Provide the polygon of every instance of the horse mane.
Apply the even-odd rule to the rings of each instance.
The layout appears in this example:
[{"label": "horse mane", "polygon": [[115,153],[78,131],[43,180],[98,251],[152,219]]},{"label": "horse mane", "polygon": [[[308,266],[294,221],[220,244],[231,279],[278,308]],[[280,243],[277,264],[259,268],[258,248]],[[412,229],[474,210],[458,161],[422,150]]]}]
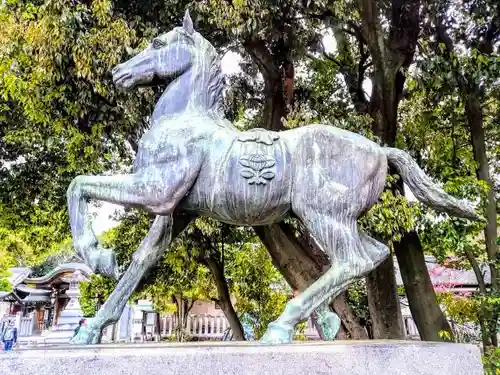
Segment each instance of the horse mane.
[{"label": "horse mane", "polygon": [[223,114],[223,91],[225,84],[225,78],[221,68],[221,59],[219,54],[213,45],[200,34],[196,32],[194,37],[195,47],[198,51],[199,54],[203,56],[203,64],[209,65],[209,70],[207,86],[207,92],[209,99],[210,108],[214,108],[212,109],[219,114]]}]

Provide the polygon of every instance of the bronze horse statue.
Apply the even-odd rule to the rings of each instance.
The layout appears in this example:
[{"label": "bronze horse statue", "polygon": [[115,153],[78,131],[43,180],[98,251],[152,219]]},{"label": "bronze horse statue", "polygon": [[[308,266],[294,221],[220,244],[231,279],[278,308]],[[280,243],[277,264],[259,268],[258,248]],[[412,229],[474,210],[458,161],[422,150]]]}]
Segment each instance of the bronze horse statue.
[{"label": "bronze horse statue", "polygon": [[[267,225],[278,222],[292,215],[301,220],[330,259],[331,268],[299,295],[289,301],[280,317],[268,327],[262,341],[266,343],[286,343],[291,341],[295,326],[344,290],[355,280],[367,274],[389,256],[389,248],[359,230],[356,220],[375,204],[384,188],[389,164],[394,167],[417,198],[423,203],[450,214],[472,219],[479,219],[473,207],[447,194],[432,182],[405,151],[393,148],[385,148],[357,134],[328,125],[309,125],[282,132],[272,132],[260,129],[241,132],[224,118],[221,107],[224,82],[219,56],[215,48],[194,29],[190,16],[186,11],[183,25],[155,38],[146,49],[113,69],[113,79],[116,85],[125,89],[171,81],[155,107],[150,128],[140,140],[132,173],[109,176],[78,176],[71,183],[67,192],[71,229],[75,249],[95,272],[120,279],[118,285],[90,323],[81,329],[72,342],[81,344],[98,343],[104,327],[118,320],[127,301],[147,271],[162,257],[172,240],[197,216],[209,216],[229,224],[254,226]],[[120,276],[113,251],[100,246],[92,229],[88,203],[90,199],[143,208],[156,216],[149,232],[135,252],[129,268]],[[330,335],[335,336],[337,326]]]}]

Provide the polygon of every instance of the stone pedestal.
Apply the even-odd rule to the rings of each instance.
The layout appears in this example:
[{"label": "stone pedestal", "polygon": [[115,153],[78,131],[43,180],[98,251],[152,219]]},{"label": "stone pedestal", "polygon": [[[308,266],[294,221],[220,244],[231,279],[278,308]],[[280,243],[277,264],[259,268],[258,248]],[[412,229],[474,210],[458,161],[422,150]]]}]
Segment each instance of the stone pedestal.
[{"label": "stone pedestal", "polygon": [[244,343],[222,342],[182,344],[133,344],[75,347],[67,346],[19,350],[2,355],[0,362],[0,374],[5,375],[29,374],[34,375],[89,375],[102,374],[125,375],[160,374],[171,375],[314,375],[483,375],[479,349],[475,346],[459,344],[385,341],[381,342],[371,341],[362,342],[346,341],[340,342],[310,342],[276,346],[266,346],[255,343]]},{"label": "stone pedestal", "polygon": [[65,308],[60,314],[54,327],[52,328],[50,333],[44,338],[44,342],[49,343],[69,343],[79,322],[83,317],[83,313],[79,301],[80,294],[79,287],[80,282],[87,280],[80,270],[76,270],[69,278],[63,278],[64,281],[69,283],[69,288],[66,292],[66,295],[70,298]]}]

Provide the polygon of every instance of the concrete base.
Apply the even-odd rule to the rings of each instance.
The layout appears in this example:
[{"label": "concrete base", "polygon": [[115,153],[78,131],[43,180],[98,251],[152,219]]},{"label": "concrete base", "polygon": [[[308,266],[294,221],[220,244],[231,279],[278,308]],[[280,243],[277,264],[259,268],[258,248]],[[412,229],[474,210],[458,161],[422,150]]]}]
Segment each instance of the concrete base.
[{"label": "concrete base", "polygon": [[98,374],[121,375],[142,375],[146,374],[171,375],[262,375],[266,374],[279,375],[430,375],[482,375],[483,371],[480,359],[480,351],[476,346],[459,344],[386,341],[341,341],[337,342],[311,342],[274,346],[267,346],[254,343],[215,342],[207,343],[173,344],[143,344],[105,345],[80,347],[62,346],[45,347],[30,349],[20,349],[13,352],[0,354],[0,374],[5,375],[29,374],[34,375],[94,375]]}]

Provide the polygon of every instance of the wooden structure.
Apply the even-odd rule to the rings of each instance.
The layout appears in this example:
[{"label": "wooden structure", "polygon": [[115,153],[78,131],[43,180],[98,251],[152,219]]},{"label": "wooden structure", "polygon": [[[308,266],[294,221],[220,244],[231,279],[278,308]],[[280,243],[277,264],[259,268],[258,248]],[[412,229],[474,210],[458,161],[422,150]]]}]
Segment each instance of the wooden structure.
[{"label": "wooden structure", "polygon": [[21,322],[31,322],[23,324],[32,327],[32,329],[22,328],[19,331],[20,336],[29,336],[43,333],[55,326],[61,313],[65,308],[68,303],[69,298],[66,292],[70,286],[66,280],[74,273],[78,271],[88,278],[92,273],[89,267],[82,263],[71,263],[61,264],[45,275],[40,277],[30,277],[31,271],[29,268],[13,268],[9,270],[11,274],[9,281],[13,287],[13,290],[9,292],[0,292],[0,317],[3,321],[9,318],[15,318],[20,329],[21,327]]}]

